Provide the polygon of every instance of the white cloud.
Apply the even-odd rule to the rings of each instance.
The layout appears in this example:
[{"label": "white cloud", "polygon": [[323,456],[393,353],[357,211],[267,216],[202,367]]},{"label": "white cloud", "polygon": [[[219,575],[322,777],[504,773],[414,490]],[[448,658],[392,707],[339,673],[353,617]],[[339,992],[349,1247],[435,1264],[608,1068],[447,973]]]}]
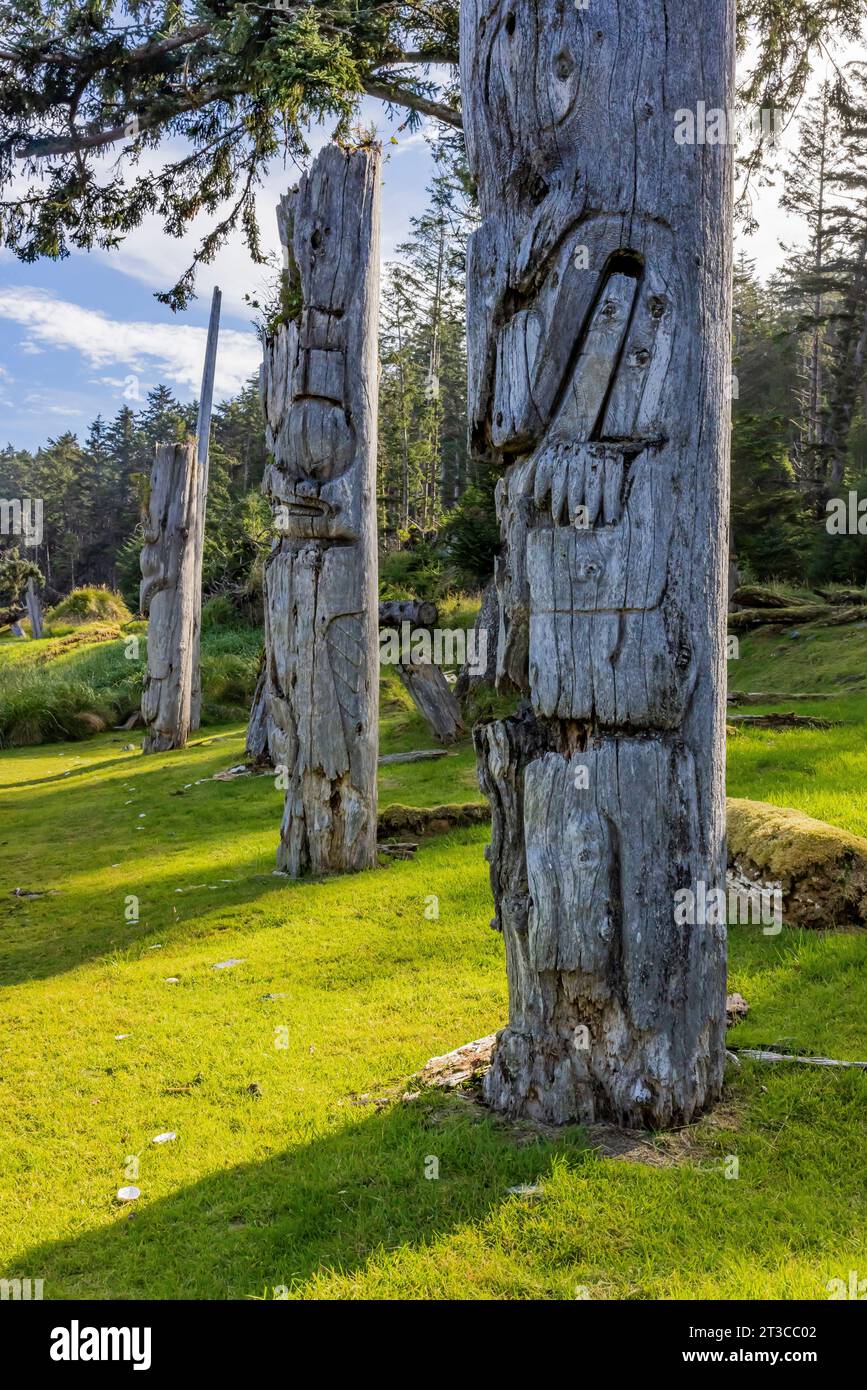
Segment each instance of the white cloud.
[{"label": "white cloud", "polygon": [[[199,391],[207,329],[190,325],[138,321],[124,322],[56,297],[43,290],[0,285],[0,316],[25,327],[24,351],[37,352],[50,348],[77,351],[91,368],[122,367],[165,381],[194,395]],[[221,397],[233,395],[258,368],[261,352],[255,333],[224,329],[220,335],[217,358],[215,393]]]},{"label": "white cloud", "polygon": [[[413,132],[403,130],[400,120],[387,120],[381,102],[365,99],[359,113],[362,124],[376,123],[383,146],[383,221],[381,233],[381,259],[387,261],[408,234],[410,216],[421,212],[426,204],[425,186],[432,163],[428,142],[436,124],[429,121]],[[154,290],[167,291],[191,263],[201,238],[230,210],[228,202],[213,214],[199,213],[179,240],[166,235],[159,217],[149,214],[141,225],[128,232],[118,248],[89,253],[109,267]],[[198,266],[195,289],[200,303],[208,304],[214,285],[221,286],[224,312],[250,322],[255,312],[243,297],[267,298],[275,280],[275,266],[254,264],[240,230],[236,228],[210,264]],[[262,182],[254,197],[263,253],[272,256],[276,265],[283,264],[275,212],[280,197],[297,184],[305,168],[329,139],[328,127],[316,127],[306,136],[311,158],[302,162],[275,159],[261,173]],[[135,169],[139,175],[161,169],[167,161],[189,152],[183,140],[171,139],[144,154]],[[411,170],[388,167],[401,155],[412,155]],[[388,143],[394,133],[397,145]]]}]

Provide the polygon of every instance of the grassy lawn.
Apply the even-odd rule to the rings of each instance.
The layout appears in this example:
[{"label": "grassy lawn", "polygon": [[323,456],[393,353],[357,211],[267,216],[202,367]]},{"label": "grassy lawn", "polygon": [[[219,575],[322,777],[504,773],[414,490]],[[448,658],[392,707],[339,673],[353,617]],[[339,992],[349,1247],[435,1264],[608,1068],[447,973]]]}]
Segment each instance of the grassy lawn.
[{"label": "grassy lawn", "polygon": [[[282,800],[269,777],[201,782],[242,757],[244,728],[237,724],[204,729],[185,752],[143,758],[121,733],[0,753],[1,1172],[0,1243],[2,1274],[44,1278],[46,1298],[270,1298],[278,1288],[297,1298],[825,1298],[827,1281],[865,1267],[866,1076],[858,1072],[771,1068],[743,1062],[717,1112],[694,1127],[656,1140],[654,1165],[604,1157],[578,1127],[549,1135],[503,1124],[459,1097],[400,1100],[426,1058],[494,1030],[506,1017],[502,940],[491,930],[484,827],[430,839],[411,863],[394,863],[362,876],[298,885],[272,875]],[[730,741],[730,793],[793,805],[867,836],[867,690],[840,678],[867,673],[867,632],[845,629],[809,643],[756,635],[744,639],[730,681],[741,690],[835,690],[834,700],[802,706],[847,722],[831,732],[745,733]],[[734,1040],[851,1058],[867,1058],[867,933],[763,933],[743,926],[731,933],[730,982],[752,1005]],[[380,799],[420,805],[480,799],[467,744],[440,762],[383,768]],[[431,745],[399,687],[389,680],[384,691],[383,752]],[[114,1193],[128,1181],[142,1188],[134,1207],[118,1206]],[[541,1186],[535,1198],[508,1193],[521,1183]],[[730,1154],[740,1163],[736,1181],[724,1176]],[[125,920],[130,897],[138,898],[138,922]],[[177,1140],[155,1147],[153,1137],[168,1130]],[[16,887],[45,896],[12,897]]]}]

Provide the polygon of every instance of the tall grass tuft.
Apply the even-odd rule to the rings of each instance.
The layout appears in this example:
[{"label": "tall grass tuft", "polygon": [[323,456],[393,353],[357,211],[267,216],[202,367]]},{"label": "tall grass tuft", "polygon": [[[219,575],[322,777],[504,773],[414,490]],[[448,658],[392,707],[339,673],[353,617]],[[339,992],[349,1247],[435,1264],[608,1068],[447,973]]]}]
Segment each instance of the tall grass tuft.
[{"label": "tall grass tuft", "polygon": [[[30,658],[0,664],[0,748],[84,738],[94,732],[124,723],[139,707],[146,662],[146,641],[143,633],[139,638],[137,658],[129,659],[130,646],[127,638],[96,642],[84,647],[65,648],[61,640],[45,661],[44,657],[54,643],[34,643],[15,650],[15,656]],[[202,636],[202,723],[209,724],[247,717],[255,685],[261,646],[261,635],[255,628],[207,630]]]}]

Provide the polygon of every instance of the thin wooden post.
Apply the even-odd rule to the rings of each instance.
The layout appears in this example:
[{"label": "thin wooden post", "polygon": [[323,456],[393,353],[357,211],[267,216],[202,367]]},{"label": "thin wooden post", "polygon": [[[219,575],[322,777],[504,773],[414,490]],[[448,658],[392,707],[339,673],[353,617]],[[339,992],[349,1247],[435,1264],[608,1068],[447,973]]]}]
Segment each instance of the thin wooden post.
[{"label": "thin wooden post", "polygon": [[203,554],[209,474],[209,445],[221,305],[221,290],[216,286],[213,291],[197,420],[196,437],[198,488],[195,524],[196,528],[196,562],[197,574],[195,604],[195,626],[190,724],[191,729],[199,729],[201,714],[201,657],[200,652]]}]

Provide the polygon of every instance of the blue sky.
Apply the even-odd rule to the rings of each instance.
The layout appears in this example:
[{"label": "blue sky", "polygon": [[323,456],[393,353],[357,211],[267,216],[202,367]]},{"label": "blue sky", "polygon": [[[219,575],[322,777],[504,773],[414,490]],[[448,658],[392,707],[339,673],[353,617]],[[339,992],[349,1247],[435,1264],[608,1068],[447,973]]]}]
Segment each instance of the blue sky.
[{"label": "blue sky", "polygon": [[[237,236],[197,278],[198,299],[179,316],[154,299],[154,291],[169,289],[189,261],[198,237],[177,241],[166,238],[155,218],[131,234],[116,252],[77,253],[60,262],[19,263],[9,252],[0,251],[0,443],[32,449],[69,429],[83,437],[96,414],[111,418],[124,403],[140,410],[151,387],[162,381],[183,401],[197,397],[211,292],[215,283],[223,290],[223,306],[216,386],[217,399],[233,394],[258,367],[259,351],[244,293],[255,295],[267,286],[268,270],[254,265]],[[363,124],[375,123],[385,151],[383,198],[382,253],[386,262],[409,230],[409,219],[423,209],[433,161],[423,132],[401,132],[398,121],[388,122],[381,103],[365,100],[360,114]],[[761,231],[744,243],[764,275],[780,261],[778,238],[796,236],[791,218],[780,218],[776,188],[761,189],[756,202]],[[298,180],[297,168],[270,168],[257,202],[265,250],[279,251],[274,210],[279,195]],[[310,142],[315,151],[327,136],[321,131]]]},{"label": "blue sky", "polygon": [[[144,405],[148,389],[163,381],[182,401],[197,397],[212,287],[219,284],[223,297],[216,388],[217,399],[233,394],[258,367],[259,351],[244,293],[257,297],[274,273],[253,264],[239,235],[197,276],[197,299],[179,315],[154,299],[154,291],[168,289],[188,263],[198,238],[168,239],[155,218],[137,230],[114,252],[77,253],[60,262],[21,263],[9,252],[0,250],[0,446],[34,448],[69,429],[83,436],[98,412],[110,419],[125,402],[137,411]],[[388,122],[381,103],[365,100],[360,116],[364,125],[374,121],[384,145],[382,229],[382,255],[385,262],[408,233],[410,218],[423,210],[433,164],[424,131],[401,132],[398,121]],[[271,166],[257,201],[264,250],[279,252],[274,209],[279,195],[298,180],[298,168]],[[326,137],[323,131],[309,141],[315,151]]]}]

